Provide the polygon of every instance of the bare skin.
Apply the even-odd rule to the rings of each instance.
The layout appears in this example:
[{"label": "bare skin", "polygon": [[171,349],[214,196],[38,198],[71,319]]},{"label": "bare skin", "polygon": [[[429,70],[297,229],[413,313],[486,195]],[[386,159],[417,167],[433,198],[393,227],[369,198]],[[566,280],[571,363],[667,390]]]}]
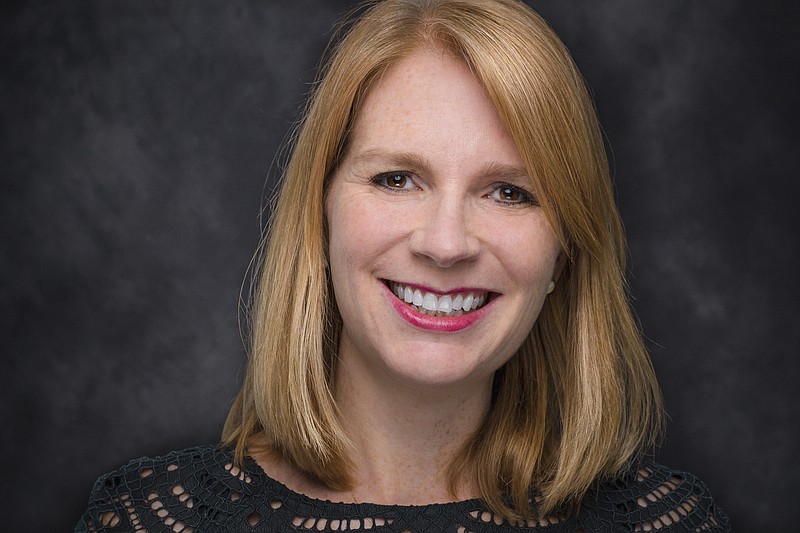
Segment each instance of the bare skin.
[{"label": "bare skin", "polygon": [[[339,491],[333,490],[297,469],[278,455],[264,451],[250,454],[266,473],[292,490],[312,498],[337,502],[368,502],[380,504],[417,505],[449,502],[476,498],[480,495],[469,482],[470,475],[466,475],[456,494],[451,494],[446,485],[446,470],[458,449],[473,433],[488,406],[491,382],[484,383],[484,391],[472,388],[466,395],[454,390],[434,393],[397,386],[390,392],[365,382],[355,383],[351,376],[358,376],[360,372],[349,372],[344,360],[337,395],[347,433],[351,436],[358,460],[354,464],[354,486],[351,490]],[[263,435],[254,436],[252,449],[263,448],[265,441]]]}]

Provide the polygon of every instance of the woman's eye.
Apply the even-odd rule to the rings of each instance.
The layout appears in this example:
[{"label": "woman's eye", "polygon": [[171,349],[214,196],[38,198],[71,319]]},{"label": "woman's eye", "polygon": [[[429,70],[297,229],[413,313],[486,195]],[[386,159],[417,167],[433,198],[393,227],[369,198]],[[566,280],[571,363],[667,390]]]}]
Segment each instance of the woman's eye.
[{"label": "woman's eye", "polygon": [[516,186],[505,184],[500,184],[490,195],[491,198],[497,201],[505,204],[522,205],[533,204],[535,201],[533,194],[526,190]]},{"label": "woman's eye", "polygon": [[388,189],[397,190],[407,190],[413,188],[415,185],[413,179],[407,173],[399,172],[389,172],[387,173],[383,173],[376,176],[372,179],[373,183]]}]

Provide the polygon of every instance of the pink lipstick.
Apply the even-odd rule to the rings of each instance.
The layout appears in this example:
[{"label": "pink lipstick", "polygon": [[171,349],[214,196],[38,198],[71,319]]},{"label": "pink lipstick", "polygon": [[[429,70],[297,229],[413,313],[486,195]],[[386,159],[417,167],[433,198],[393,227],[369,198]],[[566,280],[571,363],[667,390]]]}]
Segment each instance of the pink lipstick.
[{"label": "pink lipstick", "polygon": [[494,301],[490,301],[485,305],[479,309],[459,316],[436,316],[420,313],[411,306],[400,300],[396,296],[384,283],[383,288],[386,296],[399,316],[411,325],[422,330],[442,332],[457,332],[468,328],[482,319],[486,316],[493,306]]}]

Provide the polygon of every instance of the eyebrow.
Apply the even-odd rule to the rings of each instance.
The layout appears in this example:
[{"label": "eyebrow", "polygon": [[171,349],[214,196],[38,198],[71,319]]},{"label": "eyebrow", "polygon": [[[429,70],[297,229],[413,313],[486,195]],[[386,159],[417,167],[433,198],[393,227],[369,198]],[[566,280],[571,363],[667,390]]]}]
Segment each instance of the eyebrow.
[{"label": "eyebrow", "polygon": [[487,163],[481,170],[484,175],[491,176],[497,179],[510,181],[515,180],[532,180],[527,170],[523,167],[498,163]]},{"label": "eyebrow", "polygon": [[[432,166],[428,160],[421,155],[411,152],[387,152],[377,149],[371,149],[353,156],[353,164],[372,163],[379,163],[414,171],[425,171],[430,172]],[[492,177],[499,180],[531,180],[528,172],[525,168],[496,162],[491,162],[483,165],[479,170],[480,175]]]},{"label": "eyebrow", "polygon": [[357,164],[362,163],[380,163],[388,165],[400,167],[411,170],[429,170],[432,166],[427,159],[417,154],[410,152],[387,152],[377,149],[373,149],[360,153],[353,158],[353,162]]}]

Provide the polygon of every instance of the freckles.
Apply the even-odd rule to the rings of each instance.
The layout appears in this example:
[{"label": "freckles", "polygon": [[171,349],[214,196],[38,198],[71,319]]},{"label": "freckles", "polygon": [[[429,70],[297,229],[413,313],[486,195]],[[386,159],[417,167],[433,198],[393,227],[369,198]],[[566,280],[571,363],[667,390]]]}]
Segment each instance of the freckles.
[{"label": "freckles", "polygon": [[402,225],[398,210],[386,205],[370,195],[354,194],[352,195],[341,195],[331,207],[329,221],[331,233],[330,247],[332,256],[337,258],[342,270],[353,273],[371,265],[377,267],[384,255],[397,241],[397,235]]},{"label": "freckles", "polygon": [[486,224],[483,243],[505,266],[518,280],[527,280],[526,283],[536,283],[542,280],[550,280],[556,264],[560,247],[556,238],[549,234],[549,229],[525,224],[517,222],[509,224]]}]

